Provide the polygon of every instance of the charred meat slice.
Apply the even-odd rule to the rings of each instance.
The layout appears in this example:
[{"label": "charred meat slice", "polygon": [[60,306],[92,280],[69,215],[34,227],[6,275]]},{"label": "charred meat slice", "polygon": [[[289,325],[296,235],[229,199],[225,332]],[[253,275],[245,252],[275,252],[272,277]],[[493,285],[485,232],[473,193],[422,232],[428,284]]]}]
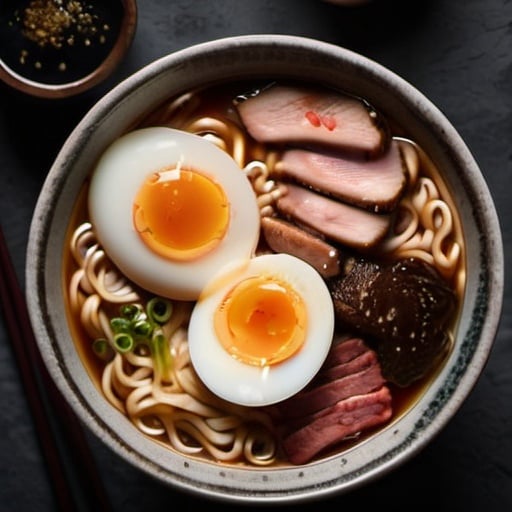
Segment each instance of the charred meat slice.
[{"label": "charred meat slice", "polygon": [[337,320],[343,324],[372,337],[377,343],[377,351],[385,378],[400,386],[406,386],[425,375],[445,353],[449,342],[447,334],[448,324],[456,306],[456,299],[452,290],[431,266],[418,259],[408,258],[392,264],[379,264],[361,259],[352,261],[346,274],[328,281],[333,299]]},{"label": "charred meat slice", "polygon": [[292,149],[285,151],[280,159],[276,164],[273,173],[274,177],[278,179],[290,179],[348,203],[376,212],[389,212],[395,208],[405,188],[406,182],[406,177],[398,143],[393,141],[388,151],[378,159],[371,160],[357,159],[333,153],[323,153],[299,149]]},{"label": "charred meat slice", "polygon": [[390,226],[390,215],[377,214],[328,198],[309,190],[303,188],[297,185],[286,184],[283,195],[276,201],[276,209],[285,217],[295,219],[298,223],[306,225],[334,241],[339,242],[356,249],[365,250],[372,248],[384,238]]},{"label": "charred meat slice", "polygon": [[357,98],[326,89],[273,85],[261,91],[257,94],[237,104],[238,111],[245,126],[253,138],[260,142],[323,146],[366,155],[373,157],[382,153],[386,148],[389,142],[388,130],[382,118],[364,102]]},{"label": "charred meat slice", "polygon": [[280,219],[269,217],[262,217],[261,222],[262,232],[269,247],[276,252],[290,254],[302,259],[311,265],[325,278],[332,277],[338,274],[340,270],[339,254],[336,248],[317,237],[287,222]]}]

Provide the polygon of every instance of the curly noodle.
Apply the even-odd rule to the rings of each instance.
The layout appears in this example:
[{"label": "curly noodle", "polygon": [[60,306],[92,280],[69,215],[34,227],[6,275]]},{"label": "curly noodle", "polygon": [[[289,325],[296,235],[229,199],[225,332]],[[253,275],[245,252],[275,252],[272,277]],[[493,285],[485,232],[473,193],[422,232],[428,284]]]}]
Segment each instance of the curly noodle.
[{"label": "curly noodle", "polygon": [[[383,251],[391,254],[395,257],[414,257],[425,261],[435,267],[443,277],[449,280],[455,279],[456,273],[460,271],[462,251],[459,241],[460,237],[456,232],[455,218],[450,205],[442,198],[438,187],[432,178],[420,175],[420,148],[408,141],[400,140],[400,146],[403,153],[408,175],[409,193],[404,196],[399,205],[395,223],[388,238],[384,242],[382,247]],[[462,286],[459,276],[458,290]],[[426,155],[421,155],[424,160]]]},{"label": "curly noodle", "polygon": [[[168,340],[173,362],[170,378],[163,380],[150,354],[128,352],[124,354],[116,352],[112,360],[103,368],[101,388],[108,401],[117,409],[127,415],[136,427],[148,436],[159,438],[165,437],[174,449],[187,453],[199,453],[204,451],[217,460],[227,461],[244,460],[255,465],[266,465],[275,462],[277,447],[275,439],[270,432],[272,424],[265,414],[224,402],[210,393],[202,384],[191,367],[186,338],[186,325],[189,315],[189,304],[177,302],[174,306],[173,314],[167,323],[162,326]],[[92,227],[89,223],[83,223],[76,229],[71,239],[70,249],[78,265],[70,281],[69,294],[72,313],[78,316],[88,335],[93,339],[103,337],[113,344],[113,336],[108,320],[114,308],[122,304],[139,303],[143,300],[140,295],[113,266],[96,240]],[[265,446],[264,451],[254,449],[255,446]]]}]

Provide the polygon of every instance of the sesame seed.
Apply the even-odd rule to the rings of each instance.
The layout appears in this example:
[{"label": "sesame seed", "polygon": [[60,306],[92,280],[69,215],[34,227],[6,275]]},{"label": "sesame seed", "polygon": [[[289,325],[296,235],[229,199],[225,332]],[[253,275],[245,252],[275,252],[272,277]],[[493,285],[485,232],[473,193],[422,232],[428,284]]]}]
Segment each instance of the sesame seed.
[{"label": "sesame seed", "polygon": [[[111,28],[104,20],[100,22],[98,14],[95,13],[94,8],[90,3],[82,0],[31,0],[25,8],[16,12],[16,18],[20,25],[23,36],[29,41],[42,49],[48,48],[58,50],[74,46],[80,40],[85,47],[92,47],[95,41],[103,46],[107,41],[105,34]],[[20,51],[19,61],[23,64],[29,61],[30,57],[26,49]],[[65,71],[69,67],[65,61],[57,61],[55,65],[59,71]],[[34,56],[31,57],[35,69],[42,69],[41,61],[34,62]]]}]

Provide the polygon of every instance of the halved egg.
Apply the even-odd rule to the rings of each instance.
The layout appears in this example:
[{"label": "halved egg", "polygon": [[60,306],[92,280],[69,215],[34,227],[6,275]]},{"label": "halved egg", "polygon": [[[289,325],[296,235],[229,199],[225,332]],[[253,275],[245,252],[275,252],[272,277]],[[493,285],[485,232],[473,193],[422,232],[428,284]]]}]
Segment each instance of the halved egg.
[{"label": "halved egg", "polygon": [[259,237],[260,217],[255,195],[245,174],[230,156],[210,142],[196,135],[165,127],[153,127],[133,131],[117,139],[103,154],[97,164],[91,178],[88,200],[90,216],[98,239],[111,259],[125,275],[135,283],[156,294],[179,300],[195,300],[211,276],[228,261],[251,258]]},{"label": "halved egg", "polygon": [[315,269],[301,259],[285,254],[264,254],[247,261],[233,262],[220,271],[205,288],[194,307],[189,325],[189,348],[191,361],[199,377],[214,394],[231,402],[248,406],[264,406],[281,401],[300,391],[319,370],[331,346],[334,329],[334,309],[330,294],[324,281]]}]

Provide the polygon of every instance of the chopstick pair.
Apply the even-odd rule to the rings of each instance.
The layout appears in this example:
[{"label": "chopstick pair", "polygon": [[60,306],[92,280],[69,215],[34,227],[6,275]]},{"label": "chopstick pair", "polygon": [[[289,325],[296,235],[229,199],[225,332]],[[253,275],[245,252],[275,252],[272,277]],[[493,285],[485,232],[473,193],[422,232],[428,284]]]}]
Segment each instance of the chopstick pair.
[{"label": "chopstick pair", "polygon": [[97,469],[95,461],[80,423],[74,412],[65,400],[51,378],[43,362],[34,337],[24,296],[16,276],[3,231],[0,226],[0,299],[5,323],[20,374],[42,452],[48,468],[49,474],[59,509],[63,511],[107,511],[111,510],[107,494]]}]

